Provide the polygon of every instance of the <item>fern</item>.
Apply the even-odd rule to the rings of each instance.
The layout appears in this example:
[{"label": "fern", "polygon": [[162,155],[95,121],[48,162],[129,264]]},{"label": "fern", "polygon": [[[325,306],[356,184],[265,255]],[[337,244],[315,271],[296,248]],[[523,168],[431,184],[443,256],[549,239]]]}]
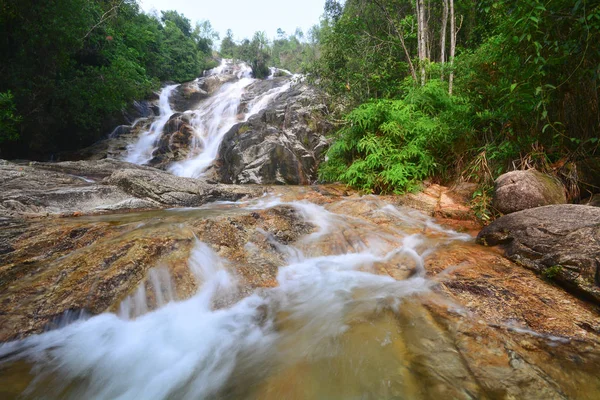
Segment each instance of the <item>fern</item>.
[{"label": "fern", "polygon": [[345,116],[349,124],[336,133],[337,139],[328,151],[326,162],[322,164],[319,174],[321,179],[327,181],[340,181],[367,192],[388,193],[402,193],[417,188],[420,182],[436,173],[441,163],[436,160],[447,155],[456,136],[470,133],[468,117],[469,106],[459,97],[449,97],[442,84],[433,81],[421,88],[411,88],[402,100],[381,100],[369,102],[361,105]]}]

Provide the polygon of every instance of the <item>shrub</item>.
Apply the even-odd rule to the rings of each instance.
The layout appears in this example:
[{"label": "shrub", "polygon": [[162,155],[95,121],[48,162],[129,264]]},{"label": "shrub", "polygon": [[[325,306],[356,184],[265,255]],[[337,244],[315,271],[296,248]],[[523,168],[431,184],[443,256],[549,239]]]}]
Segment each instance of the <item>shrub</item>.
[{"label": "shrub", "polygon": [[405,97],[400,100],[384,100],[372,101],[361,105],[349,113],[345,118],[347,123],[336,135],[336,140],[328,152],[326,161],[321,167],[320,178],[327,181],[340,181],[367,192],[386,193],[401,193],[415,189],[422,180],[441,170],[441,159],[452,156],[452,145],[455,138],[461,134],[469,134],[469,106],[460,97],[450,97],[443,82],[433,80],[423,87],[405,86]]}]

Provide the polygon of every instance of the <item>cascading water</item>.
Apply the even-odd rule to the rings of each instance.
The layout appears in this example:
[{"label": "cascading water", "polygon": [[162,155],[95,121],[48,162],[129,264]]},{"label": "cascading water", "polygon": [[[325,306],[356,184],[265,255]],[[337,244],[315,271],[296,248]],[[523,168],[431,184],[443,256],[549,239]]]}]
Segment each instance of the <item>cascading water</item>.
[{"label": "cascading water", "polygon": [[[533,353],[541,351],[534,370],[528,369],[531,353],[516,353],[514,341],[495,342],[486,335],[499,329],[496,321],[491,330],[477,331],[486,324],[446,296],[440,282],[453,283],[443,272],[430,279],[428,275],[439,261],[457,251],[474,248],[470,236],[443,227],[418,211],[396,206],[377,196],[352,196],[334,200],[322,195],[320,205],[309,201],[310,196],[298,197],[288,188],[277,195],[236,202],[215,202],[201,207],[133,214],[89,217],[87,221],[116,226],[119,235],[108,240],[108,245],[141,240],[148,236],[176,235],[180,240],[162,249],[170,258],[159,259],[138,284],[127,288],[129,295],[112,305],[111,311],[95,316],[73,310],[52,331],[0,345],[0,398],[101,399],[293,399],[365,399],[496,398],[497,391],[487,391],[496,378],[508,382],[510,390],[535,382],[548,382],[543,369],[553,362],[582,396],[548,396],[546,391],[513,398],[591,398],[600,384],[594,363],[588,367],[590,374],[577,375],[585,366],[585,361],[566,368],[564,356],[551,360],[569,339],[545,335],[512,323],[506,328],[522,336],[516,338],[531,350],[533,340],[548,341],[549,354],[535,346]],[[487,277],[453,282],[460,288],[474,288],[488,300],[496,294],[475,284],[481,279],[494,280]],[[235,239],[245,238],[244,250],[232,258],[218,256],[241,244],[218,231],[236,231]],[[256,287],[248,282],[271,272],[276,280]],[[442,308],[461,317],[456,325],[452,319],[435,319]],[[211,245],[199,241],[203,226],[210,231]],[[275,271],[269,272],[269,260],[277,259]],[[286,229],[298,229],[293,241]],[[277,225],[277,217],[294,223]],[[16,391],[9,386],[22,379]],[[81,280],[80,270],[70,278]],[[119,269],[115,279],[128,273]],[[213,221],[209,213],[220,213]],[[254,276],[247,271],[257,266]],[[257,223],[264,229],[251,229]]]},{"label": "cascading water", "polygon": [[[194,110],[177,110],[189,115],[194,134],[187,159],[175,162],[170,165],[169,171],[177,176],[190,177],[199,177],[208,168],[218,155],[218,150],[224,136],[236,123],[245,121],[262,110],[279,95],[289,90],[299,77],[285,71],[288,76],[287,82],[263,92],[259,92],[247,103],[245,111],[240,109],[242,99],[250,85],[259,81],[251,77],[252,70],[246,63],[235,63],[231,60],[224,59],[219,66],[208,72],[205,78],[211,76],[216,78],[235,76],[235,80],[224,84],[209,98],[199,104],[198,108]],[[177,86],[168,86],[161,92],[160,101],[160,116],[152,125],[150,129],[139,137],[137,142],[129,147],[125,160],[137,164],[145,164],[150,161],[160,135],[173,112],[169,104],[169,96]]]},{"label": "cascading water", "polygon": [[[197,177],[210,165],[217,155],[218,149],[224,135],[235,123],[240,122],[239,109],[242,95],[247,87],[255,81],[251,77],[251,70],[246,64],[241,64],[238,74],[239,81],[224,84],[212,97],[202,104],[198,110],[188,111],[192,116],[191,122],[195,135],[192,142],[190,157],[186,160],[174,163],[168,170],[177,176],[192,177]],[[222,72],[225,67],[220,67],[217,72]]]},{"label": "cascading water", "polygon": [[137,142],[129,146],[124,160],[136,164],[145,164],[152,159],[152,155],[157,141],[165,126],[173,112],[169,102],[169,99],[172,93],[179,85],[169,85],[162,89],[159,98],[159,116],[151,125],[148,131],[143,132],[138,139]]},{"label": "cascading water", "polygon": [[[374,236],[369,244],[361,242],[354,251],[340,250],[331,255],[320,255],[317,244],[350,229],[357,222],[305,201],[286,203],[316,227],[316,231],[299,242],[297,247],[287,244],[281,253],[287,254],[288,265],[279,269],[276,287],[249,295],[226,308],[214,308],[219,299],[240,297],[237,280],[227,265],[209,246],[196,240],[188,261],[189,268],[201,289],[188,300],[176,302],[170,276],[165,269],[150,269],[148,280],[157,309],[148,313],[146,286],[142,282],[133,295],[123,301],[118,314],[104,314],[78,321],[59,329],[0,346],[0,360],[9,361],[23,359],[36,365],[37,377],[24,395],[33,397],[44,396],[67,398],[122,399],[200,399],[220,397],[240,384],[237,380],[256,380],[282,366],[300,362],[305,356],[315,360],[337,355],[335,341],[349,329],[354,319],[366,317],[382,306],[386,299],[394,299],[387,307],[393,309],[400,306],[402,299],[428,292],[432,284],[419,266],[423,264],[423,239],[417,240],[413,234],[399,240]],[[409,257],[404,261],[418,266],[415,276],[402,281],[374,273],[373,265],[391,260],[403,252]],[[286,204],[276,197],[228,204],[249,209],[261,209]],[[466,236],[444,230],[427,219],[412,218],[414,223],[436,229],[449,240],[463,240]],[[386,214],[400,213],[391,207],[380,207],[374,211]],[[218,203],[203,208],[219,207]]]}]

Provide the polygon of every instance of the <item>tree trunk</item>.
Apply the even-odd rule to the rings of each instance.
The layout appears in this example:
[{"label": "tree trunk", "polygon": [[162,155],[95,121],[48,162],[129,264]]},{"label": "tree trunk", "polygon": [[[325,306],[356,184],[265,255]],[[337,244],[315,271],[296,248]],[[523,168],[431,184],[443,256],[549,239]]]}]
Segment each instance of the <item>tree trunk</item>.
[{"label": "tree trunk", "polygon": [[400,41],[408,63],[411,74],[415,84],[418,82],[415,68],[413,63],[412,58],[405,43],[404,37],[404,33],[402,29],[398,29],[395,24],[389,13],[384,5],[376,0],[372,0],[382,11],[385,15],[388,22],[396,34]]},{"label": "tree trunk", "polygon": [[451,26],[450,31],[450,64],[451,70],[449,78],[449,94],[452,95],[453,89],[454,70],[453,69],[454,65],[454,61],[456,46],[457,33],[456,22],[456,18],[454,10],[454,0],[449,0],[450,8],[450,22]]},{"label": "tree trunk", "polygon": [[426,81],[425,69],[426,51],[427,45],[426,41],[427,35],[427,25],[425,17],[425,11],[424,0],[417,0],[417,6],[418,28],[418,42],[419,58],[421,78],[421,85],[424,85]]},{"label": "tree trunk", "polygon": [[443,6],[442,25],[440,35],[440,52],[441,74],[441,80],[444,80],[444,64],[446,61],[446,45],[447,25],[448,21],[449,7],[448,0],[442,0]]}]

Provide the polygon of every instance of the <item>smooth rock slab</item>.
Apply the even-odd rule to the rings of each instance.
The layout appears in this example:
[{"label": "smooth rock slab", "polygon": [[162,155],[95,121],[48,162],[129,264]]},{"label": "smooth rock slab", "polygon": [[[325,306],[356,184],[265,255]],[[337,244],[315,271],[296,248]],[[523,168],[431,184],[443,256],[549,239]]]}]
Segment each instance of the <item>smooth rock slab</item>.
[{"label": "smooth rock slab", "polygon": [[114,210],[148,209],[152,208],[185,206],[186,207],[199,206],[208,202],[218,200],[236,200],[246,196],[257,196],[263,194],[259,187],[243,187],[231,185],[213,185],[197,179],[176,177],[168,173],[154,168],[139,166],[121,161],[105,159],[106,160],[53,163],[36,163],[18,164],[6,162],[0,164],[0,217],[36,217],[49,215],[90,214]]},{"label": "smooth rock slab", "polygon": [[487,245],[502,245],[509,259],[534,270],[564,287],[600,305],[600,208],[581,205],[552,205],[522,211],[503,216],[482,230],[477,237],[478,242]]}]

